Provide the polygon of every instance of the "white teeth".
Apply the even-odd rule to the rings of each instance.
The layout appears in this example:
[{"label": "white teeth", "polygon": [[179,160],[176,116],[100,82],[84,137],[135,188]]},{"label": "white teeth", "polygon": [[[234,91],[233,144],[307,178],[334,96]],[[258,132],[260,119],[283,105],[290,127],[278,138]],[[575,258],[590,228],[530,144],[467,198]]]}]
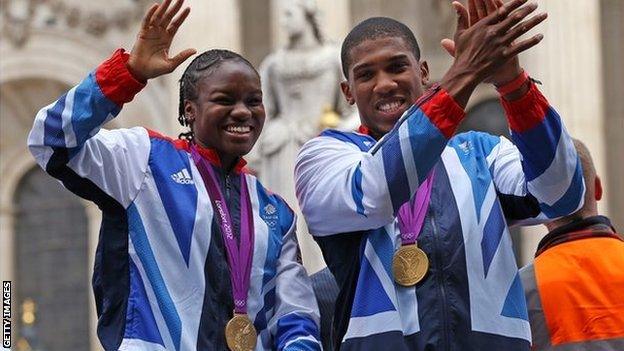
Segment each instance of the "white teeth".
[{"label": "white teeth", "polygon": [[229,132],[242,134],[250,132],[251,128],[248,126],[235,126],[229,125],[231,126],[227,126],[226,130]]},{"label": "white teeth", "polygon": [[399,101],[392,101],[394,102],[384,103],[380,105],[379,105],[378,109],[383,112],[390,112],[395,110],[400,107],[402,103]]}]

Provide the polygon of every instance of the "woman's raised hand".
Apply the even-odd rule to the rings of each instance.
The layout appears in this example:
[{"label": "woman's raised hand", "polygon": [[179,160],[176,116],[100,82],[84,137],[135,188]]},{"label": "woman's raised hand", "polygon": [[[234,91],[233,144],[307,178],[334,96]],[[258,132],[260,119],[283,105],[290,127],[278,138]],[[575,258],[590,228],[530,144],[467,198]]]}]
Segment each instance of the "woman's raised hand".
[{"label": "woman's raised hand", "polygon": [[128,68],[135,78],[144,81],[172,72],[179,65],[191,56],[196,53],[196,49],[186,49],[172,57],[168,56],[173,38],[181,24],[182,24],[190,12],[190,8],[186,7],[180,13],[184,0],[176,0],[174,4],[170,7],[172,0],[165,0],[160,4],[155,4],[150,7],[143,19],[141,27],[134,44],[127,64]]}]

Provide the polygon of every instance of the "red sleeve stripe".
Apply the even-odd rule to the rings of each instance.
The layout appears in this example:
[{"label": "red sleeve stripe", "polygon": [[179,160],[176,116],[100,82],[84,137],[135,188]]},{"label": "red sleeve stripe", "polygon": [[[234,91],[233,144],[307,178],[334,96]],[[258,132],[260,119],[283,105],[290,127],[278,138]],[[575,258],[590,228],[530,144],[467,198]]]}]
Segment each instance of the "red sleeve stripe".
[{"label": "red sleeve stripe", "polygon": [[532,81],[529,90],[520,100],[508,101],[501,97],[501,103],[505,110],[509,125],[511,130],[515,132],[523,132],[531,129],[541,123],[544,119],[550,106],[546,99],[533,82]]},{"label": "red sleeve stripe", "polygon": [[103,94],[110,100],[119,106],[131,101],[134,97],[145,85],[134,78],[127,68],[126,64],[128,60],[129,56],[123,49],[117,49],[110,58],[98,66],[95,73],[96,80]]},{"label": "red sleeve stripe", "polygon": [[465,116],[465,112],[445,90],[441,89],[439,92],[421,106],[421,110],[429,119],[441,132],[447,139],[451,138],[454,134],[458,126]]}]

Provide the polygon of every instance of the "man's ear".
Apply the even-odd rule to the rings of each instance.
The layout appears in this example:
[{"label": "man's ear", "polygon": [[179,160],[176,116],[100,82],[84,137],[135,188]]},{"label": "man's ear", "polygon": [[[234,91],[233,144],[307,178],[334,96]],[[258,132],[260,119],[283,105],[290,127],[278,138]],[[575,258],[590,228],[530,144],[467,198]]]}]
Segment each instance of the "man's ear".
[{"label": "man's ear", "polygon": [[424,60],[419,63],[420,67],[421,79],[421,83],[423,86],[427,86],[429,82],[429,72],[428,63]]},{"label": "man's ear", "polygon": [[350,105],[354,105],[355,104],[355,100],[352,94],[351,89],[351,88],[348,81],[347,80],[340,82],[340,86],[343,94],[346,100]]},{"label": "man's ear", "polygon": [[596,201],[600,201],[602,197],[603,193],[603,190],[600,177],[596,175],[594,182],[595,190],[595,199]]}]

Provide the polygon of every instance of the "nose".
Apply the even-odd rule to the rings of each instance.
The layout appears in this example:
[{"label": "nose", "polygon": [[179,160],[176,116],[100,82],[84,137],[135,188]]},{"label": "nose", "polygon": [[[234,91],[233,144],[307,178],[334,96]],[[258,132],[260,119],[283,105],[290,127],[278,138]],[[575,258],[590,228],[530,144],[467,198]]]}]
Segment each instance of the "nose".
[{"label": "nose", "polygon": [[243,121],[248,119],[252,117],[252,113],[249,108],[248,108],[244,102],[239,102],[234,105],[232,110],[231,112],[231,116],[236,119]]},{"label": "nose", "polygon": [[373,92],[380,95],[385,95],[390,93],[394,91],[398,86],[397,82],[393,79],[392,75],[388,74],[384,72],[380,72],[377,77],[374,88],[373,87]]}]

